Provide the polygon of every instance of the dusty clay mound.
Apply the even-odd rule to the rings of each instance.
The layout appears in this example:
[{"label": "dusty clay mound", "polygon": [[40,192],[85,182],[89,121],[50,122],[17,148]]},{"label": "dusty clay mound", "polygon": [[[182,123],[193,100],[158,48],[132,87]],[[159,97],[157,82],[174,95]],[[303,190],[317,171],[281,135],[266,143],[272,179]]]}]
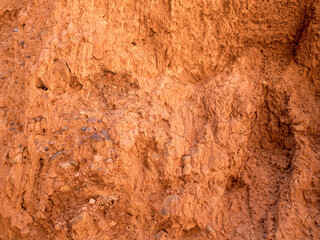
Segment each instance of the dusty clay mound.
[{"label": "dusty clay mound", "polygon": [[122,239],[221,239],[286,239],[293,240],[320,239],[320,1],[316,0],[163,0],[131,0],[123,1],[109,0],[0,0],[0,239],[83,239],[87,240]]}]

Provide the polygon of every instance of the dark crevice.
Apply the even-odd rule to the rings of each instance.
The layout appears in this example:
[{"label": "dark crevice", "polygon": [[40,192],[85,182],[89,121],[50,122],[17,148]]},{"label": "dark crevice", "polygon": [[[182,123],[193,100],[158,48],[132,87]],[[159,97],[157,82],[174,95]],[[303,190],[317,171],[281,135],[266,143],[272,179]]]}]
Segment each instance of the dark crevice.
[{"label": "dark crevice", "polygon": [[39,173],[40,174],[42,169],[44,165],[44,159],[40,157],[39,162],[39,166],[38,175],[39,177]]},{"label": "dark crevice", "polygon": [[102,70],[105,76],[106,75],[111,74],[112,75],[116,75],[116,72],[114,72],[106,68],[102,68]]},{"label": "dark crevice", "polygon": [[68,65],[66,61],[62,60],[65,64],[66,67],[71,74],[71,70]]},{"label": "dark crevice", "polygon": [[72,76],[70,80],[70,84],[69,82],[70,87],[78,91],[82,89],[83,87],[83,85],[79,82],[77,77],[76,76]]},{"label": "dark crevice", "polygon": [[24,209],[26,212],[27,209],[25,205],[25,202],[24,197],[25,193],[24,191],[22,195],[21,208]]},{"label": "dark crevice", "polygon": [[246,186],[246,184],[240,179],[234,176],[230,176],[226,185],[226,191],[231,192],[229,191],[237,190]]},{"label": "dark crevice", "polygon": [[39,89],[43,89],[41,90],[47,91],[48,89],[46,85],[44,83],[39,77],[36,84],[36,87]]},{"label": "dark crevice", "polygon": [[313,5],[311,5],[311,6],[305,9],[304,19],[303,20],[298,29],[293,41],[293,50],[292,54],[294,58],[297,54],[297,52],[299,45],[299,44],[304,34],[308,29],[311,21],[312,20],[314,15],[314,10],[315,12]]}]

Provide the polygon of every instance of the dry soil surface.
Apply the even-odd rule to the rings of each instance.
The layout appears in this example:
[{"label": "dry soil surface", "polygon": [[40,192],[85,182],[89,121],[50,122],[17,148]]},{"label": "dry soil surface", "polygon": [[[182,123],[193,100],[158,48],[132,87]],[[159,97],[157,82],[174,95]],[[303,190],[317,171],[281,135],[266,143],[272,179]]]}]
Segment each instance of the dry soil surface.
[{"label": "dry soil surface", "polygon": [[320,0],[54,0],[1,0],[0,7],[0,240],[29,239],[83,239],[87,240],[122,239],[180,239],[193,240],[208,239],[295,240],[320,239]]}]

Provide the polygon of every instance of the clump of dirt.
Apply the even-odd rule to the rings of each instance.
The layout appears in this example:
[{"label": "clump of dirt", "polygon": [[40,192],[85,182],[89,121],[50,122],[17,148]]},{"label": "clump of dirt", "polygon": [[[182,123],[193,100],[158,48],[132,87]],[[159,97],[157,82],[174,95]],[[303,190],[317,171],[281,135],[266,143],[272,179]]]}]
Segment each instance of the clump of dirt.
[{"label": "clump of dirt", "polygon": [[0,4],[0,154],[0,239],[304,239],[318,239],[320,235],[319,197],[320,193],[320,58],[320,3],[314,0],[264,1],[259,0],[175,1],[103,1],[99,0],[79,1],[13,1],[3,0]]}]

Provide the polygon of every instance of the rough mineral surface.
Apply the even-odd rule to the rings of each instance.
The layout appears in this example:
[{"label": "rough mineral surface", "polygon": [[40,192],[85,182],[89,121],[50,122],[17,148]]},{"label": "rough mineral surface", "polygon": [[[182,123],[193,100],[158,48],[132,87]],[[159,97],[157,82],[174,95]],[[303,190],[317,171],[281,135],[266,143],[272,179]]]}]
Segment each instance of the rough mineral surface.
[{"label": "rough mineral surface", "polygon": [[31,239],[83,239],[87,240],[122,239],[210,239],[295,240],[320,239],[320,0],[62,0],[0,0],[0,240]]}]

